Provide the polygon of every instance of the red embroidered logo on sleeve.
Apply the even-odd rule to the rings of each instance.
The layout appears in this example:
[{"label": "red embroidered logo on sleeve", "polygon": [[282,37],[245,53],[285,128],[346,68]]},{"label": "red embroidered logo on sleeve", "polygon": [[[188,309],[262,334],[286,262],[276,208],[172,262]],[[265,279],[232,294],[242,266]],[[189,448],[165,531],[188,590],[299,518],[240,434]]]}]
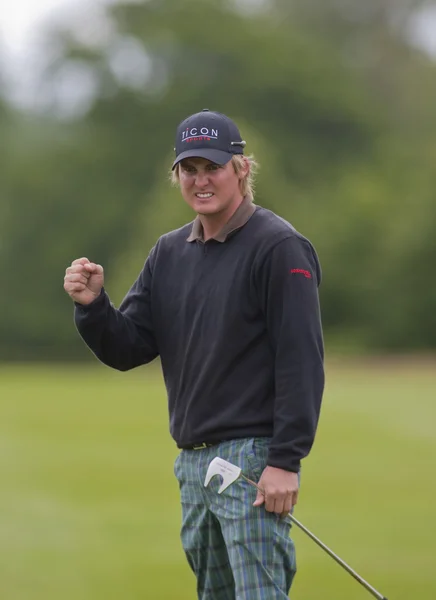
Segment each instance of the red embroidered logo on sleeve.
[{"label": "red embroidered logo on sleeve", "polygon": [[312,277],[311,273],[308,271],[307,270],[294,268],[295,269],[291,269],[290,272],[292,274],[301,274],[305,276],[307,278],[311,279]]}]

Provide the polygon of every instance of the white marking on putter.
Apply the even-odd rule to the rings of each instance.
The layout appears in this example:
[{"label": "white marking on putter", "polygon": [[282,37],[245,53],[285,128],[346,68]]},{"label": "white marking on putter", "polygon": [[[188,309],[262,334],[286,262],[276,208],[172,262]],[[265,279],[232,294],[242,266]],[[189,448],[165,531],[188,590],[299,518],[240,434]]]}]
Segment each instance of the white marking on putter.
[{"label": "white marking on putter", "polygon": [[222,482],[220,487],[218,490],[218,494],[220,494],[240,477],[241,473],[241,468],[219,457],[215,457],[210,463],[207,472],[204,484],[204,487],[207,487],[210,481],[214,476],[219,475],[222,477]]}]

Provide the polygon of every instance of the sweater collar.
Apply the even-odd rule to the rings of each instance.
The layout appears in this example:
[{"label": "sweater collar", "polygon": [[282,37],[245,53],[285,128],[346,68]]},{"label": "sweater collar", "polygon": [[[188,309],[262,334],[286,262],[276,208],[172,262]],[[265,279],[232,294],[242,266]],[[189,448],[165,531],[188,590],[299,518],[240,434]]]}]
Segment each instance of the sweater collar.
[{"label": "sweater collar", "polygon": [[[230,234],[244,226],[255,211],[256,207],[253,203],[251,196],[245,196],[243,200],[227,223],[222,228],[212,239],[222,243],[226,241]],[[187,241],[189,242],[200,241],[204,242],[202,224],[199,216],[197,216],[193,223],[192,229]]]}]

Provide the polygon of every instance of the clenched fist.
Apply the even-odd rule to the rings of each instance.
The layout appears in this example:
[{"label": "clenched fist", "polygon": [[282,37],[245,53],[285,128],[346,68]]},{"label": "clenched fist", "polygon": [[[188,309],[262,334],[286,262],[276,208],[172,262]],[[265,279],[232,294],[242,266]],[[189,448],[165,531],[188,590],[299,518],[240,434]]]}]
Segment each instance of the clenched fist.
[{"label": "clenched fist", "polygon": [[91,262],[86,258],[80,258],[72,262],[71,266],[66,269],[66,273],[64,279],[64,288],[73,301],[83,305],[89,304],[99,296],[104,283],[104,272],[102,266]]}]

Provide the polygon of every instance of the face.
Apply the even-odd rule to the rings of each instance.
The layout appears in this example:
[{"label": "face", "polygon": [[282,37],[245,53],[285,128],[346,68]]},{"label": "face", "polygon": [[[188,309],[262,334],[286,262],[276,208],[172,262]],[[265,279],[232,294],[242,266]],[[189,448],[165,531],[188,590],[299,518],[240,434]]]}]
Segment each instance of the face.
[{"label": "face", "polygon": [[241,178],[245,176],[247,171],[236,174],[231,161],[221,166],[202,158],[191,158],[181,161],[179,173],[180,187],[184,199],[198,215],[212,215],[226,213],[232,214],[242,200],[239,184]]}]

